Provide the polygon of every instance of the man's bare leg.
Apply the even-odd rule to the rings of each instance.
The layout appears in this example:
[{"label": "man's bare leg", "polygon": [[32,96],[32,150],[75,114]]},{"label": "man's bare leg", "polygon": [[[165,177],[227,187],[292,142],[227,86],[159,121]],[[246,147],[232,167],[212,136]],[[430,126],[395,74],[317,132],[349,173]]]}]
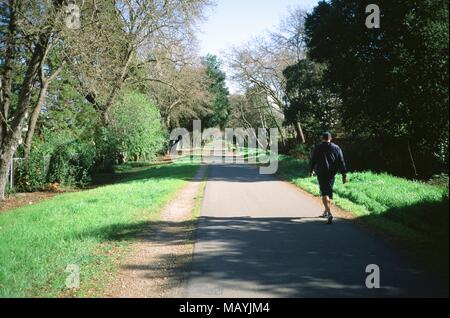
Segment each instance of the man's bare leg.
[{"label": "man's bare leg", "polygon": [[326,212],[331,214],[331,200],[329,196],[323,196],[322,199],[325,209],[325,213]]}]

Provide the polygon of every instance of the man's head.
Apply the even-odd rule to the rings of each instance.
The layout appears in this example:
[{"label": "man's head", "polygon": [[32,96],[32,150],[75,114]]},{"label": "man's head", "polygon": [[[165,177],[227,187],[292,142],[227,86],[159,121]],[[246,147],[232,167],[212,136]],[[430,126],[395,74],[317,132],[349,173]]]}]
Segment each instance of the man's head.
[{"label": "man's head", "polygon": [[322,135],[322,141],[327,142],[331,142],[332,138],[332,136],[330,132],[324,132]]}]

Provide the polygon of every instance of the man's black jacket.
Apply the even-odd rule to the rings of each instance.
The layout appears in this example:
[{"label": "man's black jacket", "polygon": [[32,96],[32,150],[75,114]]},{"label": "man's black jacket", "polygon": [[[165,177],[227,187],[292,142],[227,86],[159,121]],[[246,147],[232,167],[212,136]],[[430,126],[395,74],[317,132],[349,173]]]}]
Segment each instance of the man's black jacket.
[{"label": "man's black jacket", "polygon": [[310,163],[310,168],[311,172],[315,171],[318,176],[329,177],[333,177],[339,172],[345,176],[347,172],[346,166],[342,151],[339,146],[333,143],[326,142],[322,142],[316,146],[313,152],[312,157]]}]

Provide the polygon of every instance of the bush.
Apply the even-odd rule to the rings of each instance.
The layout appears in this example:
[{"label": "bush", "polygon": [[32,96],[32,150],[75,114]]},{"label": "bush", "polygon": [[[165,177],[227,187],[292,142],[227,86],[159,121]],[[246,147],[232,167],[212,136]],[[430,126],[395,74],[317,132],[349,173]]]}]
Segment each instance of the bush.
[{"label": "bush", "polygon": [[48,160],[48,150],[42,143],[33,148],[27,159],[23,159],[15,162],[16,168],[14,169],[15,175],[14,180],[15,178],[14,190],[20,192],[32,192],[41,190],[46,187],[47,180]]},{"label": "bush", "polygon": [[94,145],[77,141],[73,141],[68,143],[57,146],[53,152],[50,160],[49,175],[48,182],[56,182],[65,186],[83,186],[90,182],[90,176],[91,168],[93,167],[96,154]]},{"label": "bush", "polygon": [[306,144],[302,144],[298,145],[294,148],[290,150],[289,150],[288,154],[291,156],[296,158],[299,159],[309,160],[309,159],[311,156],[312,150],[313,150],[311,146]]},{"label": "bush", "polygon": [[[21,192],[30,192],[37,191],[48,188],[49,183],[57,183],[63,186],[83,186],[90,182],[90,173],[95,160],[96,150],[92,138],[74,137],[70,132],[63,130],[57,133],[43,130],[43,136],[34,138],[33,142],[33,146],[27,159],[22,159],[15,162],[15,178],[14,191]],[[21,147],[16,155],[23,156],[23,150]]]},{"label": "bush", "polygon": [[123,163],[128,161],[153,160],[162,150],[166,148],[167,134],[162,125],[159,111],[150,98],[143,94],[135,92],[127,91],[121,97],[112,108],[110,114],[111,124],[103,130],[100,142],[101,153],[105,158],[114,159],[115,163]]},{"label": "bush", "polygon": [[[159,110],[146,95],[130,91],[126,91],[113,106],[109,114],[111,121],[107,127],[98,127],[96,114],[94,110],[86,106],[76,110],[68,109],[55,109],[48,114],[47,122],[51,121],[53,125],[40,127],[40,134],[35,135],[31,152],[28,159],[20,162],[15,174],[15,191],[28,192],[40,190],[47,187],[49,183],[57,183],[62,186],[83,186],[90,182],[90,176],[95,163],[100,164],[97,168],[106,169],[112,168],[114,164],[118,164],[130,161],[149,161],[154,159],[156,155],[166,149],[167,133],[163,127]],[[18,155],[24,151],[20,149]]]}]

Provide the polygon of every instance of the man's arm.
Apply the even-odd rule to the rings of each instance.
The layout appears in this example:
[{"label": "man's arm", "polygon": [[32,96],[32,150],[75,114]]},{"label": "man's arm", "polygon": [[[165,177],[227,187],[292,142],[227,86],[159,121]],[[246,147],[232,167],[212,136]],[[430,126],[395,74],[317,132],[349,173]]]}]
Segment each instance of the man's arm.
[{"label": "man's arm", "polygon": [[341,173],[343,177],[343,180],[344,184],[347,183],[347,167],[344,158],[342,150],[339,147],[338,161],[339,159],[339,168]]},{"label": "man's arm", "polygon": [[314,172],[317,162],[317,146],[316,146],[313,151],[310,161],[310,174],[312,175]]}]

